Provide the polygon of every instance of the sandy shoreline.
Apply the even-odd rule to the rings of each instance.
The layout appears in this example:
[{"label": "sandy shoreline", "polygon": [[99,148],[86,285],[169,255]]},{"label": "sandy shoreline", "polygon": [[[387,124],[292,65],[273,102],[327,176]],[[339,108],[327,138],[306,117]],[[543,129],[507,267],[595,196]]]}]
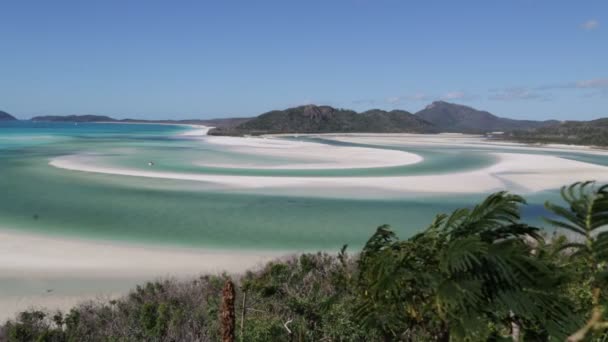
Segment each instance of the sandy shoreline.
[{"label": "sandy shoreline", "polygon": [[[209,272],[213,273],[226,271],[231,272],[241,272],[276,257],[287,254],[287,252],[275,251],[249,251],[214,249],[157,246],[83,239],[58,237],[21,232],[0,227],[0,275],[7,276],[36,274],[40,276],[46,274],[54,276],[61,275],[67,276],[80,275],[94,276],[121,275],[139,276],[154,275],[169,275],[173,276]],[[179,269],[174,269],[175,265],[180,265]]]},{"label": "sandy shoreline", "polygon": [[[349,133],[351,134],[330,134],[298,135],[303,136],[317,137],[342,142],[360,143],[374,145],[418,146],[444,146],[449,147],[453,146],[477,148],[491,148],[532,151],[573,152],[597,155],[604,155],[608,156],[608,149],[592,146],[576,145],[554,144],[529,144],[507,141],[495,140],[491,140],[479,135],[453,133],[431,134],[404,134],[406,133],[381,134]],[[287,135],[274,135],[277,136],[289,136]]]},{"label": "sandy shoreline", "polygon": [[253,163],[245,165],[241,164],[215,164],[207,162],[197,162],[196,165],[228,168],[277,169],[337,169],[389,167],[410,165],[422,162],[423,158],[416,154],[407,152],[374,148],[338,146],[331,146],[314,142],[294,141],[279,139],[251,137],[244,138],[236,137],[206,137],[204,141],[210,144],[217,145],[228,151],[251,155],[283,158],[287,161],[283,164],[271,166]]},{"label": "sandy shoreline", "polygon": [[372,190],[376,195],[402,193],[414,192],[423,194],[444,193],[456,194],[469,193],[483,193],[507,189],[523,193],[529,193],[558,188],[563,185],[582,180],[608,181],[608,167],[550,156],[514,153],[490,153],[498,158],[499,162],[489,167],[470,171],[430,175],[374,177],[290,177],[242,176],[151,171],[121,168],[93,166],[78,156],[70,156],[55,158],[48,164],[67,170],[139,177],[196,181],[211,183],[232,189],[257,190],[284,188],[297,191],[298,188],[319,189],[318,196],[340,196],[339,189],[351,189]]},{"label": "sandy shoreline", "polygon": [[267,262],[291,253],[275,251],[248,251],[212,249],[176,248],[157,246],[148,246],[70,238],[62,238],[20,232],[0,228],[0,310],[0,321],[9,318],[16,312],[33,307],[45,307],[49,309],[66,309],[82,300],[123,295],[136,284],[144,281],[170,277],[181,278],[192,278],[202,274],[239,273],[262,266]]},{"label": "sandy shoreline", "polygon": [[[552,189],[577,181],[591,179],[608,183],[608,167],[544,154],[530,154],[525,151],[572,152],[608,156],[608,152],[584,147],[546,146],[532,147],[521,144],[487,142],[477,136],[455,135],[368,135],[323,135],[323,139],[361,143],[368,145],[458,147],[480,150],[485,148],[498,161],[492,165],[473,170],[439,174],[363,177],[294,177],[248,176],[156,171],[152,169],[132,169],[98,165],[86,155],[69,155],[51,159],[49,165],[66,170],[137,177],[194,181],[217,185],[222,190],[264,193],[278,192],[288,196],[311,195],[319,197],[353,198],[360,195],[383,199],[409,193],[429,195],[483,193],[506,189],[523,194]],[[32,307],[67,308],[85,299],[116,296],[123,294],[137,283],[162,277],[192,277],[203,273],[238,272],[258,267],[270,260],[291,253],[270,251],[249,251],[175,248],[54,237],[22,233],[0,227],[0,303],[0,320],[10,317],[16,312]],[[425,162],[421,157],[413,153],[375,148],[331,146],[315,143],[258,138],[205,137],[207,127],[198,127],[185,133],[186,138],[201,139],[235,152],[296,161],[294,165],[265,166],[287,169],[381,167],[389,165],[406,165]],[[242,168],[266,167],[253,164],[224,164],[215,166]]]}]

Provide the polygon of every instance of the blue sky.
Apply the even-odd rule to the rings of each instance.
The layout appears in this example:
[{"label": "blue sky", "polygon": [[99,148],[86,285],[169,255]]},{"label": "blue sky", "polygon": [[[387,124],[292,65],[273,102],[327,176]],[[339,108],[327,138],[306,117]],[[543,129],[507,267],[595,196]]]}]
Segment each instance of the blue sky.
[{"label": "blue sky", "polygon": [[62,1],[0,1],[0,108],[22,118],[45,114],[105,114],[117,117],[152,118],[195,118],[257,115],[265,111],[308,103],[325,104],[358,110],[402,108],[413,112],[438,99],[469,105],[506,117],[537,119],[589,119],[608,115],[608,1],[381,1],[308,0],[304,1],[162,1],[146,0]]}]

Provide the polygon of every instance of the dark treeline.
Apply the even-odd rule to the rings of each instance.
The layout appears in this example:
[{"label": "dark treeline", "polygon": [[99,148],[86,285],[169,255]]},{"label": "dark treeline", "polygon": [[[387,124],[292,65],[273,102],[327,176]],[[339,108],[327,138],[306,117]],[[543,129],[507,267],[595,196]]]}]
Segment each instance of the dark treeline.
[{"label": "dark treeline", "polygon": [[345,246],[337,255],[322,253],[301,255],[269,263],[262,270],[249,272],[232,280],[227,276],[205,276],[189,281],[163,280],[139,286],[124,298],[107,302],[85,302],[65,313],[34,311],[22,312],[1,327],[0,339],[11,341],[379,341],[602,341],[607,337],[608,259],[608,187],[589,182],[575,184],[562,189],[565,206],[547,203],[548,210],[554,214],[548,221],[559,233],[549,233],[520,220],[520,207],[526,204],[522,197],[504,192],[493,194],[475,207],[440,215],[425,229],[410,238],[401,241],[387,225],[379,227],[359,253],[350,256]]},{"label": "dark treeline", "polygon": [[555,143],[581,145],[608,146],[608,118],[589,121],[568,121],[555,125],[524,131],[515,131],[505,136],[505,138],[526,143]]}]

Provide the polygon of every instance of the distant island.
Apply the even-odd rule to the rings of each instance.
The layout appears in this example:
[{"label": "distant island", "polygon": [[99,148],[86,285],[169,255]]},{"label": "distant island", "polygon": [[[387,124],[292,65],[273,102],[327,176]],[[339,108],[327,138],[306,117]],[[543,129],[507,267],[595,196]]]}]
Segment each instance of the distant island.
[{"label": "distant island", "polygon": [[226,118],[202,120],[195,119],[185,120],[159,120],[115,119],[108,116],[94,115],[38,116],[31,119],[33,121],[67,122],[111,122],[144,123],[197,124],[215,127],[208,134],[215,135],[229,135],[234,136],[291,133],[432,133],[447,132],[481,134],[498,131],[510,132],[518,130],[528,130],[560,124],[556,120],[540,121],[507,119],[468,106],[440,101],[436,101],[414,114],[404,110],[390,110],[372,109],[359,113],[353,110],[327,106],[307,105],[281,110],[273,110],[252,118]]},{"label": "distant island", "polygon": [[387,111],[376,109],[358,113],[352,110],[344,109],[338,109],[328,106],[320,106],[310,105],[268,112],[239,125],[215,129],[210,131],[210,135],[251,135],[285,133],[350,133],[354,132],[373,133],[428,133],[449,132],[482,134],[495,131],[512,131],[520,129],[531,129],[553,125],[559,121],[543,121],[521,120],[502,118],[485,111],[481,111],[467,106],[440,101],[435,101],[422,110],[414,114],[401,110]]},{"label": "distant island", "polygon": [[210,131],[210,135],[251,135],[293,133],[338,133],[347,132],[352,133],[357,132],[390,133],[437,133],[436,128],[430,123],[408,112],[400,110],[386,111],[375,109],[360,113],[346,109],[339,109],[328,106],[307,105],[288,109],[272,111],[262,114],[258,117],[235,126],[222,128],[217,128]]},{"label": "distant island", "polygon": [[586,121],[568,121],[545,127],[541,127],[530,130],[517,130],[506,135],[502,138],[525,143],[553,143],[581,145],[608,146],[608,118]]},{"label": "distant island", "polygon": [[499,131],[510,131],[522,129],[530,129],[558,124],[560,121],[552,120],[545,121],[523,120],[518,120],[499,117],[486,111],[478,110],[471,107],[442,101],[435,101],[422,110],[416,113],[417,116],[433,124],[436,128],[442,132],[471,133],[483,133]]},{"label": "distant island", "polygon": [[[31,121],[93,123],[98,122],[135,123],[149,123],[199,125],[215,127],[209,131],[209,135],[228,136],[301,133],[413,133],[430,134],[444,132],[476,134],[492,134],[492,138],[527,143],[555,143],[602,146],[608,146],[608,118],[589,121],[570,121],[562,122],[555,120],[536,121],[532,120],[521,120],[499,117],[489,112],[458,104],[441,101],[435,101],[416,113],[400,110],[389,111],[374,109],[359,113],[353,110],[326,106],[308,105],[267,112],[255,117],[222,118],[214,119],[164,120],[115,119],[109,116],[97,115],[37,116]],[[0,121],[17,120],[7,113],[0,111]]]},{"label": "distant island", "polygon": [[90,122],[112,122],[117,120],[107,116],[93,115],[74,115],[58,116],[53,115],[49,116],[37,116],[32,118],[31,121],[42,122],[77,122],[81,123]]},{"label": "distant island", "polygon": [[128,123],[147,123],[170,124],[197,125],[202,125],[214,127],[218,127],[235,126],[247,121],[251,118],[232,118],[206,119],[168,120],[150,120],[128,119],[115,119],[109,116],[95,115],[67,115],[63,116],[53,115],[51,116],[37,116],[30,119],[31,121],[40,122],[64,122],[87,123],[100,123],[105,122]]},{"label": "distant island", "polygon": [[18,120],[15,117],[6,112],[2,111],[0,111],[0,121],[13,121]]}]

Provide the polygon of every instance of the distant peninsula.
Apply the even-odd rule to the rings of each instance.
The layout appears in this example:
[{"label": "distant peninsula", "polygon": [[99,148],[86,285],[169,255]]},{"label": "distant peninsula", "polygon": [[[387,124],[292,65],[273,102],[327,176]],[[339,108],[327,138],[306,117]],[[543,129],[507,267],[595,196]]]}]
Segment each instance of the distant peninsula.
[{"label": "distant peninsula", "polygon": [[18,120],[15,117],[6,112],[2,111],[0,111],[0,121],[13,121]]},{"label": "distant peninsula", "polygon": [[204,125],[214,127],[208,134],[213,135],[227,135],[232,136],[299,133],[433,133],[446,132],[480,134],[499,131],[504,132],[525,131],[559,124],[559,121],[551,120],[546,121],[518,120],[500,117],[486,111],[478,110],[468,106],[441,101],[435,101],[414,114],[404,110],[390,110],[373,109],[358,113],[353,110],[328,106],[306,105],[280,110],[273,110],[252,118],[233,118],[174,120],[159,120],[115,119],[109,116],[97,115],[38,116],[31,119],[33,121],[60,122],[80,122],[84,123],[97,122],[188,124]]},{"label": "distant peninsula", "polygon": [[37,116],[30,119],[31,121],[40,122],[63,122],[86,123],[101,123],[105,122],[126,123],[148,123],[190,125],[201,125],[215,127],[222,127],[235,126],[247,121],[251,118],[230,118],[208,119],[197,119],[175,120],[150,120],[128,119],[116,119],[108,116],[96,115],[69,115],[61,116],[53,115],[51,116]]},{"label": "distant peninsula", "polygon": [[417,116],[433,124],[436,128],[442,132],[471,133],[483,133],[499,131],[511,131],[524,129],[524,130],[553,125],[558,124],[560,121],[552,120],[543,121],[525,120],[519,120],[499,117],[489,112],[458,104],[450,103],[443,101],[435,101],[427,106],[422,110],[416,113]]},{"label": "distant peninsula", "polygon": [[293,133],[332,133],[353,132],[396,133],[436,133],[437,131],[432,124],[408,112],[400,110],[386,111],[375,109],[360,113],[346,109],[338,109],[328,106],[307,105],[288,109],[271,111],[263,114],[253,119],[235,126],[210,130],[210,135],[251,135]]},{"label": "distant peninsula", "polygon": [[111,122],[118,121],[108,116],[92,115],[74,115],[58,116],[52,115],[54,116],[37,116],[32,118],[31,121],[42,122],[77,122],[81,123],[90,122]]},{"label": "distant peninsula", "polygon": [[208,134],[215,135],[251,135],[285,133],[429,133],[448,132],[481,134],[497,131],[512,131],[520,129],[530,129],[557,124],[558,121],[543,121],[521,120],[502,118],[485,111],[481,111],[467,106],[441,101],[435,101],[422,110],[414,114],[403,110],[386,111],[378,109],[369,110],[361,113],[346,109],[339,109],[328,106],[320,106],[310,105],[280,110],[270,111],[239,125],[211,130]]},{"label": "distant peninsula", "polygon": [[[306,105],[280,110],[269,111],[256,117],[243,117],[210,119],[160,120],[118,119],[102,115],[36,116],[31,121],[94,123],[92,122],[180,124],[187,125],[200,125],[215,127],[209,131],[209,135],[230,136],[261,135],[265,134],[316,133],[424,133],[428,134],[444,132],[475,134],[488,134],[497,139],[529,143],[558,143],[584,145],[608,146],[608,118],[589,121],[565,121],[549,120],[541,121],[512,119],[497,116],[489,112],[463,105],[440,101],[435,101],[416,113],[400,110],[387,111],[379,109],[374,109],[362,112],[328,106]],[[0,111],[0,121],[16,120],[13,116]]]},{"label": "distant peninsula", "polygon": [[608,118],[603,118],[589,121],[565,121],[554,125],[528,130],[520,130],[509,133],[502,138],[524,143],[552,143],[576,145],[608,146]]}]

